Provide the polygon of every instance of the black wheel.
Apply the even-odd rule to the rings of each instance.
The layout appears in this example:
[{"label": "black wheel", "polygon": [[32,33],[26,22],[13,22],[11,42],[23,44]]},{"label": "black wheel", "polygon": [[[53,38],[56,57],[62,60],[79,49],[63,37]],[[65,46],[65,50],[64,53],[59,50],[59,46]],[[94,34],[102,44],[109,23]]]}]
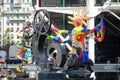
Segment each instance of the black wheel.
[{"label": "black wheel", "polygon": [[46,34],[50,29],[51,25],[50,21],[50,17],[48,13],[45,9],[41,9],[37,11],[34,17],[33,26],[34,31],[39,34]]},{"label": "black wheel", "polygon": [[52,43],[48,46],[47,50],[47,54],[48,58],[54,60],[52,61],[55,66],[56,64],[56,67],[63,67],[65,65],[66,61],[66,56],[67,54],[65,50],[60,44],[56,43]]}]

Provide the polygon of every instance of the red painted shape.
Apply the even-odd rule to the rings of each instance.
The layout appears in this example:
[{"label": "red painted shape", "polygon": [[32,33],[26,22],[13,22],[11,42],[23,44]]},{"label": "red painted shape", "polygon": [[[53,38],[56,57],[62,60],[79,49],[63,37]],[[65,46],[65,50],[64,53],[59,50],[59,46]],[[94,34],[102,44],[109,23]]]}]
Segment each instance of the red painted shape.
[{"label": "red painted shape", "polygon": [[79,26],[81,25],[82,21],[82,19],[81,18],[77,18],[75,21],[76,25]]}]

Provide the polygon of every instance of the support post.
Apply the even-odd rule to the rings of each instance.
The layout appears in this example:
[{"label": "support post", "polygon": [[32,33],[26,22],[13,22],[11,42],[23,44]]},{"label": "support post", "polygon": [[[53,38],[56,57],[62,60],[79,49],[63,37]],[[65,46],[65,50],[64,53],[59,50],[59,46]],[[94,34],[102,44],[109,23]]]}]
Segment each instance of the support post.
[{"label": "support post", "polygon": [[[93,62],[94,64],[95,62],[95,48],[94,43],[95,43],[93,39],[91,37],[89,40],[88,50],[89,52],[89,57]],[[87,3],[87,10],[89,11],[88,15],[89,17],[93,17],[95,13],[95,9],[94,11],[95,7],[94,9],[95,0],[88,0],[86,1]],[[93,18],[89,20],[88,23],[88,27],[89,29],[93,29],[95,24],[94,23],[94,18]],[[93,77],[95,80],[95,72],[93,72],[90,77]]]},{"label": "support post", "polygon": [[[95,50],[94,41],[95,40],[91,39],[89,41],[89,47],[88,45],[89,50],[88,48],[89,52],[89,56],[92,61],[95,62],[95,53],[94,48]],[[94,0],[87,0],[87,10],[89,11],[88,15],[89,17],[93,17],[94,15]],[[94,18],[93,18],[89,20],[88,23],[88,27],[89,29],[93,29],[95,25],[94,24]]]}]

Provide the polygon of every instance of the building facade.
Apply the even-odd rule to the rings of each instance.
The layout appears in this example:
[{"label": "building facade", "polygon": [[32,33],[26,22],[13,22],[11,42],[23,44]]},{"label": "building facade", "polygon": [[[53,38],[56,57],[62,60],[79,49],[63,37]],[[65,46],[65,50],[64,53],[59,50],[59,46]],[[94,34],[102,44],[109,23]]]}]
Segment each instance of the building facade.
[{"label": "building facade", "polygon": [[3,33],[2,29],[2,25],[3,27],[2,22],[2,7],[3,5],[2,0],[0,0],[0,45],[1,43],[2,39],[1,41],[2,35],[2,31]]},{"label": "building facade", "polygon": [[[1,43],[0,45],[3,46],[5,42],[6,43],[14,43],[20,40],[18,36],[17,35],[18,30],[23,28],[25,25],[26,20],[28,20],[31,15],[32,11],[33,13],[33,8],[31,2],[31,0],[1,0],[2,5],[1,6],[1,12],[0,14],[2,14],[1,19],[0,17],[1,21],[1,26],[0,24],[1,28],[1,34],[2,32],[1,37]],[[5,41],[3,40],[6,39]],[[7,32],[7,36],[6,34]]]}]

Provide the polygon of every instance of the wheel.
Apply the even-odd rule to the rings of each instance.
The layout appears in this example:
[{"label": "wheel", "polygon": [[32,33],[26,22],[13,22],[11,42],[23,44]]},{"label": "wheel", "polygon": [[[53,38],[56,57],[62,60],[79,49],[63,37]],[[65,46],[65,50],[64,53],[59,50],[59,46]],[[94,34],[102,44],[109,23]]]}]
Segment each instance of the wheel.
[{"label": "wheel", "polygon": [[53,64],[57,66],[55,67],[63,67],[65,65],[66,61],[66,56],[67,54],[65,50],[60,44],[56,43],[52,43],[48,46],[47,50],[47,54],[48,58],[52,60]]},{"label": "wheel", "polygon": [[39,34],[46,34],[50,29],[51,25],[50,21],[50,17],[48,13],[45,9],[41,9],[37,11],[34,17],[33,26],[34,31]]}]

